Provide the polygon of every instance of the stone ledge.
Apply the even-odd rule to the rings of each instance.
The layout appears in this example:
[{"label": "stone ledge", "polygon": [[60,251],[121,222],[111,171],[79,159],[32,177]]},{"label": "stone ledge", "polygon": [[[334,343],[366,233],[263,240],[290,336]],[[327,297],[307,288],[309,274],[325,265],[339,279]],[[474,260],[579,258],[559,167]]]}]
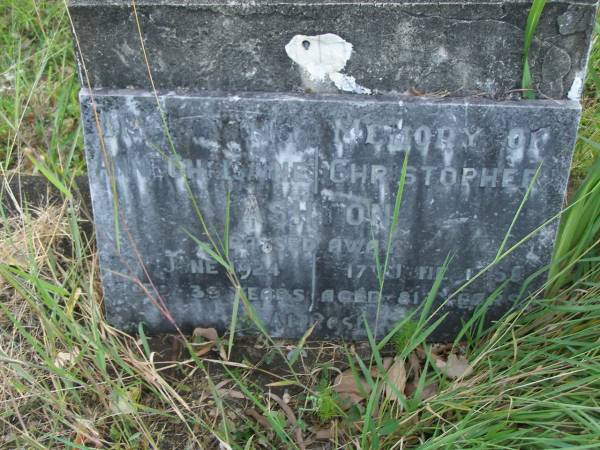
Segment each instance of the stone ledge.
[{"label": "stone ledge", "polygon": [[[375,93],[403,93],[412,89],[429,93],[444,91],[454,96],[482,95],[504,98],[521,85],[523,34],[530,2],[434,2],[430,1],[386,2],[331,1],[327,3],[288,1],[233,2],[177,1],[137,1],[140,21],[154,80],[158,89],[212,91],[336,92],[341,84],[327,79],[316,82],[286,53],[286,47],[295,36],[314,36],[334,34],[353,48],[340,74],[352,78],[358,85]],[[148,89],[150,85],[130,2],[73,1],[70,9],[85,64],[93,87]],[[531,68],[540,97],[578,99],[578,87],[584,74],[596,9],[595,2],[554,1],[548,3],[537,30],[530,57]]]}]

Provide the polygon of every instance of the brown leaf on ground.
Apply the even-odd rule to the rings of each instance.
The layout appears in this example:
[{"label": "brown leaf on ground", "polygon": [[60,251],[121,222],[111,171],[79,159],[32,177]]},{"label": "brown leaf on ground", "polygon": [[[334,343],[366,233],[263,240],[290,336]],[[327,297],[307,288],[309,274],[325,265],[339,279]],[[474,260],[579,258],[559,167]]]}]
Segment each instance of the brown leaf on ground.
[{"label": "brown leaf on ground", "polygon": [[210,341],[216,341],[218,338],[218,334],[215,328],[195,328],[193,332],[193,336],[196,337],[202,337]]},{"label": "brown leaf on ground", "polygon": [[406,386],[407,375],[404,361],[398,357],[396,357],[387,372],[388,377],[385,389],[385,396],[390,400],[396,401],[400,400],[397,393],[403,393]]},{"label": "brown leaf on ground", "polygon": [[[212,350],[215,344],[218,340],[218,334],[215,328],[195,328],[193,332],[193,342],[192,346],[196,349],[196,356],[202,356]],[[197,338],[203,338],[207,341],[202,342]]]},{"label": "brown leaf on ground", "polygon": [[[426,385],[423,389],[421,393],[421,400],[427,400],[437,395],[438,391],[438,387],[437,383],[433,383]],[[412,381],[407,384],[405,390],[405,395],[408,397],[413,397],[417,389],[418,381]]]},{"label": "brown leaf on ground", "polygon": [[[382,363],[385,373],[389,369],[393,362],[393,358],[391,357],[386,357],[382,359]],[[375,378],[382,377],[382,373],[381,375],[379,368],[377,366],[373,366],[370,372],[372,377]]]},{"label": "brown leaf on ground", "polygon": [[314,435],[314,439],[319,440],[332,440],[335,436],[335,431],[333,426],[332,426],[325,428],[319,427],[315,427],[311,428],[311,430]]},{"label": "brown leaf on ground", "polygon": [[298,426],[298,422],[296,417],[293,411],[280,397],[273,393],[269,393],[268,396],[277,402],[286,415],[289,424],[294,430],[294,436],[300,450],[306,450],[302,429]]},{"label": "brown leaf on ground", "polygon": [[337,375],[336,379],[335,379],[333,388],[336,393],[340,394],[351,393],[359,395],[367,395],[370,389],[368,383],[361,377],[357,375],[356,377],[351,369],[347,369],[347,370]]},{"label": "brown leaf on ground", "polygon": [[231,389],[221,389],[217,390],[217,396],[218,394],[221,398],[230,399],[245,399],[246,397],[243,393],[237,390]]},{"label": "brown leaf on ground", "polygon": [[245,411],[246,415],[250,416],[265,429],[271,431],[272,427],[268,420],[265,416],[261,414],[253,408],[250,408]]},{"label": "brown leaf on ground", "polygon": [[407,374],[407,378],[418,378],[421,370],[421,362],[418,356],[416,350],[410,353],[408,360]]},{"label": "brown leaf on ground", "polygon": [[361,402],[370,392],[370,386],[363,378],[358,375],[356,380],[351,369],[347,369],[336,377],[334,384],[333,389],[338,395],[340,399],[342,409],[348,409],[353,405]]},{"label": "brown leaf on ground", "polygon": [[432,383],[426,386],[425,386],[422,392],[422,400],[427,400],[431,398],[432,398],[438,394],[439,390],[437,383]]},{"label": "brown leaf on ground", "polygon": [[435,343],[431,345],[431,352],[435,355],[441,356],[442,355],[448,355],[451,351],[453,347],[453,343]]},{"label": "brown leaf on ground", "polygon": [[[225,388],[225,386],[233,380],[224,380],[215,385],[215,390],[216,394],[222,398],[237,399],[246,399],[245,395],[241,392],[230,388]],[[211,392],[207,391],[210,396]]]},{"label": "brown leaf on ground", "polygon": [[383,366],[386,371],[391,367],[394,361],[394,358],[390,357],[387,357],[383,358]]},{"label": "brown leaf on ground", "polygon": [[471,374],[473,370],[467,359],[463,356],[458,356],[452,352],[448,357],[447,361],[443,361],[443,359],[436,359],[436,365],[445,376],[451,379],[463,378]]}]

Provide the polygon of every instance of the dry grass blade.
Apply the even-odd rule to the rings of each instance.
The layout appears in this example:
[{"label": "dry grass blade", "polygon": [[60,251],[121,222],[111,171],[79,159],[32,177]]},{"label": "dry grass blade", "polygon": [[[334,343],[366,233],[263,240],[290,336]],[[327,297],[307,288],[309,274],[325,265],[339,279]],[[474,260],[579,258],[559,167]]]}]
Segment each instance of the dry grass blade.
[{"label": "dry grass blade", "polygon": [[46,208],[31,211],[31,216],[18,216],[9,218],[0,229],[0,262],[27,269],[33,261],[37,266],[43,266],[48,258],[48,248],[69,235],[69,226],[64,207],[50,206]]}]

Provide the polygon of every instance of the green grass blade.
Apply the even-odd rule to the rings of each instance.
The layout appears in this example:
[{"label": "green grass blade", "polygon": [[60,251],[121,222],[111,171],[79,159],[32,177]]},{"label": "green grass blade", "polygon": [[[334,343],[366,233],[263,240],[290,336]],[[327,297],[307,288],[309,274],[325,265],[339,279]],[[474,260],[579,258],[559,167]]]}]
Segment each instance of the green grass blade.
[{"label": "green grass blade", "polygon": [[523,96],[527,99],[535,99],[535,93],[533,90],[533,81],[529,64],[529,55],[535,32],[546,3],[546,0],[533,0],[531,8],[528,15],[524,36],[523,63],[523,73],[522,82]]}]

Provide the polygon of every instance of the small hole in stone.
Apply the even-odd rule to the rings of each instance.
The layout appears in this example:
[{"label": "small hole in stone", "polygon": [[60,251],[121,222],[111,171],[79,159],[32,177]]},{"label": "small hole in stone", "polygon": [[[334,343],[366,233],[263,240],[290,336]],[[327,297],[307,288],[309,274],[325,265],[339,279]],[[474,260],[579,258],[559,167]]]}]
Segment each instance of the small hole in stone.
[{"label": "small hole in stone", "polygon": [[308,40],[304,40],[302,43],[302,47],[303,46],[305,50],[308,50],[310,46],[310,42]]}]

